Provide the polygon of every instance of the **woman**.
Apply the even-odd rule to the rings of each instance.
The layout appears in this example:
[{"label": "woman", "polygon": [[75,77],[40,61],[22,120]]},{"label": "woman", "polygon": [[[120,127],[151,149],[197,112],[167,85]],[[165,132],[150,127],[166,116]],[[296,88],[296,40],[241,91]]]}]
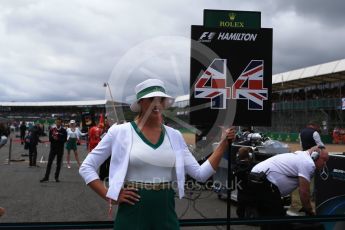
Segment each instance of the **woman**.
[{"label": "woman", "polygon": [[[234,139],[234,129],[229,129],[217,148],[207,161],[200,166],[189,150],[180,132],[162,124],[162,110],[171,106],[174,100],[166,94],[163,82],[157,79],[149,79],[137,85],[135,89],[137,100],[131,104],[131,110],[139,113],[138,117],[132,122],[114,126],[110,128],[105,136],[93,151],[85,159],[79,171],[84,180],[96,193],[109,202],[110,208],[112,204],[118,204],[119,208],[114,225],[114,229],[179,229],[179,223],[174,208],[174,191],[172,187],[176,184],[180,199],[184,196],[185,172],[199,181],[206,181],[216,170],[224,152],[228,147],[228,140]],[[97,174],[97,169],[111,154],[111,160],[109,178],[109,188],[104,187]]]},{"label": "woman", "polygon": [[67,140],[66,144],[67,154],[67,167],[70,168],[71,168],[70,161],[70,153],[72,149],[74,152],[75,158],[79,167],[80,167],[80,163],[77,150],[77,142],[83,134],[80,132],[79,128],[76,127],[76,123],[75,120],[71,120],[69,124],[70,127],[66,129],[67,133]]}]

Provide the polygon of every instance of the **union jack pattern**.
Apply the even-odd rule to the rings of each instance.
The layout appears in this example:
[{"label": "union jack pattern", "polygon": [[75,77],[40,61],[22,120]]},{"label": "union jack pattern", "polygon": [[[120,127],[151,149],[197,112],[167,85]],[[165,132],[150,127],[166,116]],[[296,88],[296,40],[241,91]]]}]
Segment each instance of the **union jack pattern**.
[{"label": "union jack pattern", "polygon": [[232,86],[232,99],[248,100],[248,110],[263,110],[263,100],[267,100],[268,96],[268,89],[263,87],[263,60],[252,60],[247,66],[240,76]]},{"label": "union jack pattern", "polygon": [[211,109],[226,109],[226,99],[230,99],[230,87],[226,87],[226,59],[214,59],[210,66],[204,72],[195,85],[195,89],[194,94],[195,98],[211,98]]}]

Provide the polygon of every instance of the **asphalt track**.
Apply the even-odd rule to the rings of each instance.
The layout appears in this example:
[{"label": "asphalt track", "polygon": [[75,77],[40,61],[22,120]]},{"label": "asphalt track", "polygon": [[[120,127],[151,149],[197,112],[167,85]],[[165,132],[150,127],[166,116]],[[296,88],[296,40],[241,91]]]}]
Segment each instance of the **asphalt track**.
[{"label": "asphalt track", "polygon": [[[71,155],[72,163],[72,168],[68,169],[65,161],[66,157],[66,150],[64,157],[64,163],[60,175],[61,183],[56,183],[54,179],[55,165],[54,161],[49,183],[40,183],[39,181],[44,175],[46,167],[46,162],[49,152],[49,142],[38,145],[38,168],[28,168],[28,156],[21,156],[27,152],[19,142],[17,138],[13,137],[12,148],[11,161],[8,162],[10,144],[8,142],[0,151],[0,206],[6,209],[5,215],[0,218],[0,228],[2,223],[45,222],[90,221],[108,221],[114,219],[108,217],[107,211],[107,203],[100,198],[90,189],[85,185],[78,173],[78,168],[73,155]],[[181,219],[202,218],[226,218],[226,202],[218,199],[216,194],[211,191],[187,191],[187,198],[180,200],[176,197],[176,210],[177,214]],[[212,226],[208,227],[184,227],[180,229],[206,229],[226,229],[226,226]],[[84,143],[78,147],[80,159],[84,159],[87,154],[86,146]],[[255,230],[259,227],[245,226],[230,226],[234,230]],[[231,207],[232,217],[236,217],[235,212],[235,206]],[[113,216],[117,213],[115,209]]]}]

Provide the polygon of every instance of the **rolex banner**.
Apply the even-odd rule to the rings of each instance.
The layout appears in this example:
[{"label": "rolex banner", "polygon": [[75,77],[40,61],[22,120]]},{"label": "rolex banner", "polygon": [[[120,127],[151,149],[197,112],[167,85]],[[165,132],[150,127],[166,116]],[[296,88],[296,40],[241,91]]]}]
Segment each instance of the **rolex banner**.
[{"label": "rolex banner", "polygon": [[271,99],[270,99],[272,83],[272,29],[265,28],[261,29],[228,29],[206,28],[202,26],[192,26],[190,89],[190,119],[192,124],[203,133],[202,136],[213,128],[222,126],[227,127],[232,125],[239,126],[271,126]]}]

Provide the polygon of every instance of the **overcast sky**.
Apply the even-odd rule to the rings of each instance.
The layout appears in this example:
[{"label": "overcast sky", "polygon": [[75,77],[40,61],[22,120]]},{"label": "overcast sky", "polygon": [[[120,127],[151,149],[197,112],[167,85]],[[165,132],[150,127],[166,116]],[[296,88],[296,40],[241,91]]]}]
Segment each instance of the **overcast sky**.
[{"label": "overcast sky", "polygon": [[169,1],[153,0],[31,0],[0,0],[0,101],[46,101],[91,100],[104,99],[109,92],[102,84],[107,81],[116,100],[130,99],[129,95],[134,94],[134,85],[147,77],[156,77],[166,80],[170,93],[175,96],[188,93],[189,76],[190,34],[190,25],[201,25],[203,21],[203,9],[211,9],[261,11],[261,27],[273,28],[273,74],[345,58],[345,39],[345,0],[254,0],[173,0]]}]

